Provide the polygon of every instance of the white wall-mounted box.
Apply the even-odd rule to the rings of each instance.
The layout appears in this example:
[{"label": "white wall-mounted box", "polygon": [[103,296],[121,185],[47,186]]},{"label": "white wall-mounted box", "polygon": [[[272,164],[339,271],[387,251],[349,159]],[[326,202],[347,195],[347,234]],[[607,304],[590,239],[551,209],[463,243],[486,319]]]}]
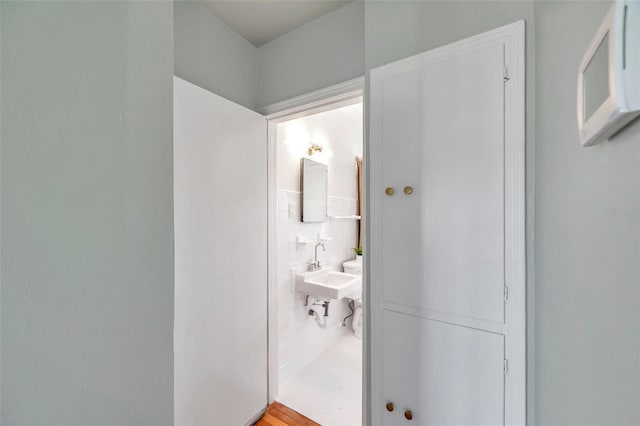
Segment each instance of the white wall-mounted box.
[{"label": "white wall-mounted box", "polygon": [[605,17],[586,51],[578,71],[577,109],[578,125],[582,146],[590,146],[606,140],[640,114],[640,0],[616,0]]}]

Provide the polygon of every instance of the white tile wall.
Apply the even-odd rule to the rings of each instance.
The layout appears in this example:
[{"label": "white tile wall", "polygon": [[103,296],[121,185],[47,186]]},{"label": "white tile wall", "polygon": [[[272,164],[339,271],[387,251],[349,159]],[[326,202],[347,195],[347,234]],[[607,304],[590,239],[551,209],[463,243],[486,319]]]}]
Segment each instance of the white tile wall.
[{"label": "white tile wall", "polygon": [[[305,269],[314,256],[314,248],[319,232],[332,239],[325,243],[326,253],[319,249],[319,258],[322,264],[342,271],[342,262],[355,258],[352,248],[356,246],[357,220],[331,220],[322,224],[300,222],[300,192],[294,191],[278,190],[278,206],[277,253],[279,349],[278,356],[280,385],[294,376],[321,353],[334,344],[346,333],[352,332],[350,319],[346,327],[341,327],[342,319],[350,313],[345,300],[331,302],[326,328],[321,327],[312,316],[308,315],[308,307],[304,307],[304,296],[296,291],[294,279],[295,273]],[[333,215],[354,215],[357,211],[357,199],[329,196],[328,205],[328,212]],[[298,235],[315,242],[298,248],[295,240]],[[323,312],[321,307],[316,307],[321,316]]]}]

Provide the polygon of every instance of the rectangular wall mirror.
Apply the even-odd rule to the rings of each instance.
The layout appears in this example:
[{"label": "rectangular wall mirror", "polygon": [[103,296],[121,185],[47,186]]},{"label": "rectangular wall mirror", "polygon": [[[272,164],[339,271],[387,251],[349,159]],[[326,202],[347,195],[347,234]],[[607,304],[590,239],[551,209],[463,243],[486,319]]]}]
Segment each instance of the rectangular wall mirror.
[{"label": "rectangular wall mirror", "polygon": [[316,162],[306,158],[301,158],[301,187],[302,199],[301,218],[302,222],[311,223],[325,222],[327,219],[327,203],[328,181],[328,169],[327,165]]}]

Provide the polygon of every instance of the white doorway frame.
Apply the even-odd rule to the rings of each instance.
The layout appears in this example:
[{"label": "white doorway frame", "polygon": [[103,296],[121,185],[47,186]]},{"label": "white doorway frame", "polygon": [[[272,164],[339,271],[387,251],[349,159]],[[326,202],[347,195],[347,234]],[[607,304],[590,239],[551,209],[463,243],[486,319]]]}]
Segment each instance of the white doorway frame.
[{"label": "white doorway frame", "polygon": [[[510,231],[505,252],[507,299],[505,314],[508,319],[504,332],[507,337],[505,348],[505,425],[526,425],[526,292],[525,207],[525,21],[521,20],[459,41],[453,42],[377,68],[370,71],[369,96],[371,123],[368,144],[364,145],[368,152],[369,180],[368,231],[365,236],[369,240],[366,245],[370,275],[366,278],[369,288],[367,304],[370,330],[381,330],[383,306],[381,274],[382,259],[380,251],[382,230],[381,213],[384,185],[381,174],[382,166],[382,136],[380,104],[381,82],[385,75],[391,75],[397,67],[410,66],[417,62],[441,58],[492,40],[503,39],[506,45],[505,60],[508,65],[504,72],[504,79],[509,82],[505,87],[505,138],[505,183],[509,197],[504,200],[513,213],[504,226]],[[382,343],[379,333],[370,333],[371,381],[371,425],[382,425],[381,409],[378,405],[382,400]]]},{"label": "white doorway frame", "polygon": [[[358,103],[363,102],[365,82],[364,76],[312,92],[262,108],[258,112],[266,116],[267,124],[267,197],[268,201],[267,274],[268,279],[267,288],[268,312],[268,375],[267,379],[268,387],[268,404],[273,403],[278,393],[278,319],[277,310],[278,306],[277,293],[277,144],[277,125],[283,122]],[[363,335],[363,350],[365,353],[368,343]],[[363,407],[367,405],[364,400],[365,390],[363,387]],[[363,147],[365,142],[363,137]]]}]

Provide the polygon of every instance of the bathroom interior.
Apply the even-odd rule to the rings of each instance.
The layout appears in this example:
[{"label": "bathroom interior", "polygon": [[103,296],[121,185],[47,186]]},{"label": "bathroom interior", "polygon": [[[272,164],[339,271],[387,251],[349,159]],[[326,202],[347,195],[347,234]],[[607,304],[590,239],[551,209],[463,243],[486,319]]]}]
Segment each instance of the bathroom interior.
[{"label": "bathroom interior", "polygon": [[[274,399],[320,424],[341,425],[361,424],[362,400],[362,228],[363,106],[361,97],[321,112],[276,124],[277,217],[277,250],[270,266],[275,266],[277,290],[271,300],[270,311],[275,312],[277,328],[270,338],[270,356],[272,383],[278,384],[272,390]],[[326,288],[317,277],[331,273],[336,287]]]}]

